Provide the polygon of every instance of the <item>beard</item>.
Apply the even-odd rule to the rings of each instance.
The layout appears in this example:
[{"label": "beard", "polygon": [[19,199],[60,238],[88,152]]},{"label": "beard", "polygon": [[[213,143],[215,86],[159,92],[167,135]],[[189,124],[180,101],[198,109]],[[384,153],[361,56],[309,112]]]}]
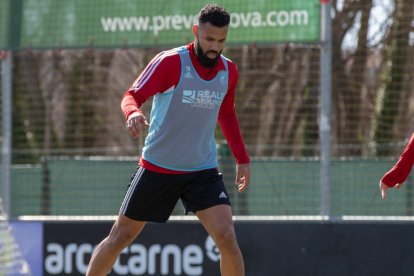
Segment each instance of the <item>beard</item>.
[{"label": "beard", "polygon": [[[214,51],[208,51],[204,53],[199,43],[195,43],[196,47],[195,48],[196,54],[202,66],[209,68],[211,68],[217,65],[219,59],[222,51],[218,52]],[[210,58],[206,55],[209,53],[214,53],[218,55],[214,58]]]}]

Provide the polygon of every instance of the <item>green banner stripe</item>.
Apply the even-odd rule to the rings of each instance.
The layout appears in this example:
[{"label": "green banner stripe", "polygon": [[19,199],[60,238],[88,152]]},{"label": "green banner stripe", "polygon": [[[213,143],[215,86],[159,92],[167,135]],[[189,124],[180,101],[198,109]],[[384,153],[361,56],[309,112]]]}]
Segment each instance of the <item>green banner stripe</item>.
[{"label": "green banner stripe", "polygon": [[4,0],[0,0],[0,49],[3,49],[8,48],[7,45],[8,26],[9,14],[9,2]]},{"label": "green banner stripe", "polygon": [[[141,46],[164,45],[180,45],[193,40],[191,28],[197,17],[199,11],[208,1],[197,0],[193,1],[183,0],[69,0],[62,1],[50,0],[35,1],[31,0],[23,0],[23,8],[21,22],[20,43],[17,47],[21,49],[28,48],[54,48],[58,47],[67,48]],[[320,29],[320,0],[292,0],[280,1],[258,0],[228,0],[217,2],[226,8],[231,14],[231,27],[228,38],[228,42],[233,44],[244,43],[307,42],[312,43],[319,41]]]}]

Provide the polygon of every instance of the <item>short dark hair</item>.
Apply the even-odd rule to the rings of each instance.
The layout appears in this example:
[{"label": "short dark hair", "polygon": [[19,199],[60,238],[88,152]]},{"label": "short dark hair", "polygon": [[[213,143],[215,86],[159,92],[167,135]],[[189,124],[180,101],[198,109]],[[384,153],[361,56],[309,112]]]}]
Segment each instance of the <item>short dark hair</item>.
[{"label": "short dark hair", "polygon": [[222,7],[215,4],[208,4],[202,8],[199,14],[198,22],[201,23],[206,23],[208,22],[213,25],[217,27],[221,27],[228,26],[230,22],[230,14]]}]

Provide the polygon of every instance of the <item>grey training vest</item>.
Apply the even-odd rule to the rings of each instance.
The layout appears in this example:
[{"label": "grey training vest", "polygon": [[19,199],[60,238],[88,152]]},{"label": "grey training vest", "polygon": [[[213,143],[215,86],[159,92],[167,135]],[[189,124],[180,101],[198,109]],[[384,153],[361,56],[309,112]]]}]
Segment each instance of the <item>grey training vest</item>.
[{"label": "grey training vest", "polygon": [[215,78],[209,81],[201,79],[193,66],[188,51],[185,47],[177,48],[181,62],[181,75],[178,83],[174,90],[156,94],[153,99],[153,103],[150,118],[150,126],[143,150],[143,158],[151,163],[163,168],[180,171],[195,171],[217,167],[217,151],[214,135],[217,119],[221,104],[227,92],[228,86],[228,67],[227,60],[221,55],[226,70],[219,71]]}]

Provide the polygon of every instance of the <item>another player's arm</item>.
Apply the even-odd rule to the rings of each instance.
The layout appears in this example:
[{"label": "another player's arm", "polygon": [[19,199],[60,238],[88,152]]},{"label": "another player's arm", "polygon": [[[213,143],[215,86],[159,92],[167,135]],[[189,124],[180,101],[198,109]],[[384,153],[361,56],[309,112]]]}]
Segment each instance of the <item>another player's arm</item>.
[{"label": "another player's arm", "polygon": [[393,187],[400,188],[402,184],[406,181],[414,163],[414,132],[399,159],[397,163],[382,177],[380,181],[379,186],[381,193],[382,198],[385,199],[387,195],[387,190]]}]

